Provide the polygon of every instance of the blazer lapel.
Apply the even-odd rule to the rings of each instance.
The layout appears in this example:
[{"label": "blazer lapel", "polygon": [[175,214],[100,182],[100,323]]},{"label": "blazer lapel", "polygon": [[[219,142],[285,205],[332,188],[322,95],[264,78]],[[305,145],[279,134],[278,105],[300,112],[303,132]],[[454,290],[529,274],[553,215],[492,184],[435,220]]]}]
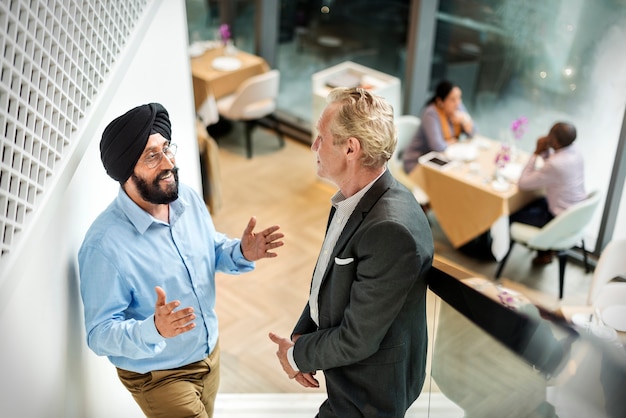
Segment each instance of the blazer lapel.
[{"label": "blazer lapel", "polygon": [[328,229],[330,225],[336,211],[336,208],[333,206],[331,206],[331,208],[327,223],[326,232],[328,232]]},{"label": "blazer lapel", "polygon": [[[339,253],[342,250],[358,228],[367,214],[384,193],[391,187],[393,180],[392,176],[387,169],[384,174],[378,179],[361,199],[354,210],[337,241],[330,258],[329,263],[332,263]],[[327,269],[322,282],[326,279],[329,269]],[[331,211],[331,217],[335,213]]]}]

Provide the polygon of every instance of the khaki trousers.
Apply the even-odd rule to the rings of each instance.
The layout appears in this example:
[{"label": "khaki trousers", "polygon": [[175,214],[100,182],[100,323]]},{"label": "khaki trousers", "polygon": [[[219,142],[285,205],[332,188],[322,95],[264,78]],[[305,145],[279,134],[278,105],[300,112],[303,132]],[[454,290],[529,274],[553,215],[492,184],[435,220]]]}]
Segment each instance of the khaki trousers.
[{"label": "khaki trousers", "polygon": [[152,418],[160,417],[165,418],[186,417],[213,418],[214,404],[219,386],[219,370],[220,352],[218,343],[210,355],[203,360],[176,369],[166,370],[158,370],[141,374],[117,368],[119,379],[129,391],[146,416]]}]

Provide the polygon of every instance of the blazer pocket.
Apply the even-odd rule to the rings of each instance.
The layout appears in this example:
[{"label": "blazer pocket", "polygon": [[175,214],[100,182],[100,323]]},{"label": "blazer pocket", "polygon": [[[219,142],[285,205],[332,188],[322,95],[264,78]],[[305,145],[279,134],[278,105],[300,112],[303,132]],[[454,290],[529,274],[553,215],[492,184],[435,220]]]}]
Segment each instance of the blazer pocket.
[{"label": "blazer pocket", "polygon": [[354,258],[343,258],[335,257],[335,264],[340,265],[340,266],[347,265],[353,262],[354,260]]}]

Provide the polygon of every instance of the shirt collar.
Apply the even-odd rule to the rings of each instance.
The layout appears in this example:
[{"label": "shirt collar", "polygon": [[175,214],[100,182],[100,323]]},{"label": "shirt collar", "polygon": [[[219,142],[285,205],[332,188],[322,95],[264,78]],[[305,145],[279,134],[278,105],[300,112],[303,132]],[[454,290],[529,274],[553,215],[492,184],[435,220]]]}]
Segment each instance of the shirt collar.
[{"label": "shirt collar", "polygon": [[[167,226],[168,224],[155,218],[139,206],[128,196],[124,190],[120,187],[117,198],[118,205],[139,233],[143,234],[148,229],[152,223],[159,223]],[[174,225],[181,216],[188,204],[181,197],[170,203],[170,220],[169,225]]]},{"label": "shirt collar", "polygon": [[574,145],[573,143],[569,145],[564,147],[558,148],[560,149],[555,150],[555,153],[562,152],[568,152],[574,149]]},{"label": "shirt collar", "polygon": [[337,208],[346,206],[350,206],[353,210],[361,199],[378,179],[385,173],[386,168],[382,173],[355,194],[348,198],[344,197],[340,190],[335,193],[331,199],[331,204]]}]

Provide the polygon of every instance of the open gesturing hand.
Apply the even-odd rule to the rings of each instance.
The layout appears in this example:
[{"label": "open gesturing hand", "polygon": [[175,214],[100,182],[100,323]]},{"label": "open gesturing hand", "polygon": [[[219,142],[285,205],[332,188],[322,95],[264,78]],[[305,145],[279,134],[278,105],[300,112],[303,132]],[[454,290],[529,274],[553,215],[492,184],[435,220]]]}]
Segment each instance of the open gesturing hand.
[{"label": "open gesturing hand", "polygon": [[166,292],[160,287],[156,285],[155,289],[157,296],[154,319],[156,328],[160,335],[166,338],[170,338],[189,331],[195,327],[195,323],[191,322],[196,318],[193,308],[189,307],[175,311],[180,304],[177,300],[166,303]]},{"label": "open gesturing hand", "polygon": [[269,251],[284,245],[285,244],[281,240],[285,235],[281,233],[275,233],[281,228],[277,225],[269,227],[258,233],[253,232],[256,225],[256,217],[251,217],[243,233],[241,240],[241,246],[242,252],[245,258],[250,261],[255,261],[264,258],[270,258],[278,256],[275,252]]}]

